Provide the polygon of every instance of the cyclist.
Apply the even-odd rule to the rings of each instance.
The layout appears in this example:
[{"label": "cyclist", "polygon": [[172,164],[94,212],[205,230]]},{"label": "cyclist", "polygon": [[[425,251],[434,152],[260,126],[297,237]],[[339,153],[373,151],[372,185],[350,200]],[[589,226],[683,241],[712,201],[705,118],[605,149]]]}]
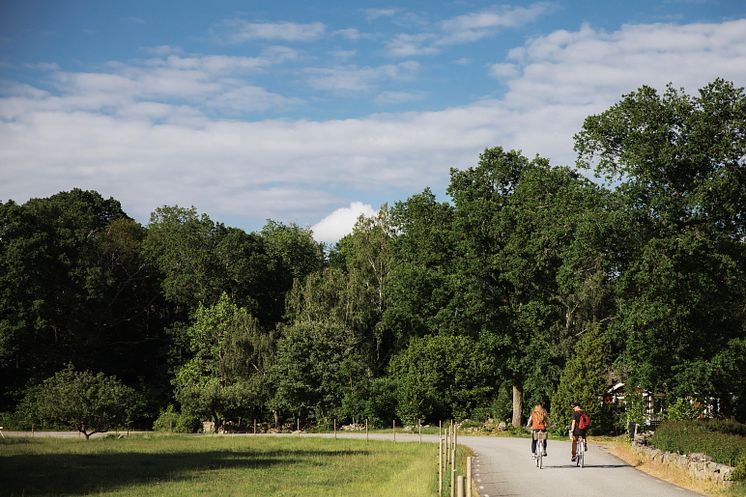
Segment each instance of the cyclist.
[{"label": "cyclist", "polygon": [[[570,436],[572,440],[571,456],[571,461],[575,463],[577,450],[578,437],[582,437],[585,439],[588,426],[587,425],[589,419],[588,415],[584,412],[578,404],[575,404],[573,408],[572,421],[570,429]],[[585,420],[581,423],[581,419]]]},{"label": "cyclist", "polygon": [[543,456],[547,456],[546,447],[547,449],[547,442],[546,435],[548,419],[548,413],[540,404],[536,404],[532,411],[527,424],[527,428],[532,429],[532,437],[531,450],[532,454],[536,455],[536,445],[538,436],[538,432],[544,432],[545,436],[543,442]]}]

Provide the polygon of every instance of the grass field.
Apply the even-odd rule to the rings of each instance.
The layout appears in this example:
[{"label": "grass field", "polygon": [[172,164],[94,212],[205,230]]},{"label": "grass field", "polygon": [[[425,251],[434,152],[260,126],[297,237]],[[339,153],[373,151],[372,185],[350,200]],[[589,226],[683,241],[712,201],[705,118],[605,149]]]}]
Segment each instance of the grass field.
[{"label": "grass field", "polygon": [[144,436],[125,439],[108,438],[85,440],[43,439],[0,439],[0,496],[88,495],[125,496],[254,496],[271,497],[312,496],[428,496],[437,495],[437,448],[434,444],[402,443],[341,439],[302,438],[298,437]]}]

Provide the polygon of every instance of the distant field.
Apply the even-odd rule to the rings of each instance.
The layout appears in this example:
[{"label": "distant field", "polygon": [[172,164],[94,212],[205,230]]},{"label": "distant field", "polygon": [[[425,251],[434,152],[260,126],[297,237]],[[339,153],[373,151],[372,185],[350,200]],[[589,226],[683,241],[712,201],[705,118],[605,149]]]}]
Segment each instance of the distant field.
[{"label": "distant field", "polygon": [[270,497],[311,496],[365,496],[369,497],[430,496],[436,494],[437,448],[433,444],[397,443],[358,440],[285,437],[144,436],[127,439],[106,438],[89,440],[49,439],[0,439],[0,496],[84,495],[129,496],[255,496]]}]

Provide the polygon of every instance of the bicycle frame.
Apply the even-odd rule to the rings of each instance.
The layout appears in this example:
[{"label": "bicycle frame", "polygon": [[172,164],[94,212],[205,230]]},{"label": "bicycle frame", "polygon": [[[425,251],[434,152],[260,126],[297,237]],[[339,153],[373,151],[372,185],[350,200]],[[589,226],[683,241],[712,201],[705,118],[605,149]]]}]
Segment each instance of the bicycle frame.
[{"label": "bicycle frame", "polygon": [[586,445],[586,441],[585,436],[581,436],[577,436],[576,451],[576,466],[583,468],[584,466],[584,458]]},{"label": "bicycle frame", "polygon": [[535,456],[536,465],[539,469],[543,469],[543,445],[546,435],[546,433],[542,431],[535,431],[532,435],[536,441],[536,445]]}]

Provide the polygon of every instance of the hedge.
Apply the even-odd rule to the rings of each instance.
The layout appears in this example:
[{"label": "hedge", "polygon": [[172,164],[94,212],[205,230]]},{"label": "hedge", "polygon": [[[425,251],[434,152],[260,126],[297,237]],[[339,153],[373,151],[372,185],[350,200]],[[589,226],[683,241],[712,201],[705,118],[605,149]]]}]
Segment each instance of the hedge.
[{"label": "hedge", "polygon": [[737,427],[738,423],[722,422],[674,421],[676,422],[664,422],[658,427],[652,440],[653,446],[661,450],[683,454],[703,453],[711,457],[714,461],[734,467],[740,458],[746,458],[746,436],[740,435],[743,425]]}]

